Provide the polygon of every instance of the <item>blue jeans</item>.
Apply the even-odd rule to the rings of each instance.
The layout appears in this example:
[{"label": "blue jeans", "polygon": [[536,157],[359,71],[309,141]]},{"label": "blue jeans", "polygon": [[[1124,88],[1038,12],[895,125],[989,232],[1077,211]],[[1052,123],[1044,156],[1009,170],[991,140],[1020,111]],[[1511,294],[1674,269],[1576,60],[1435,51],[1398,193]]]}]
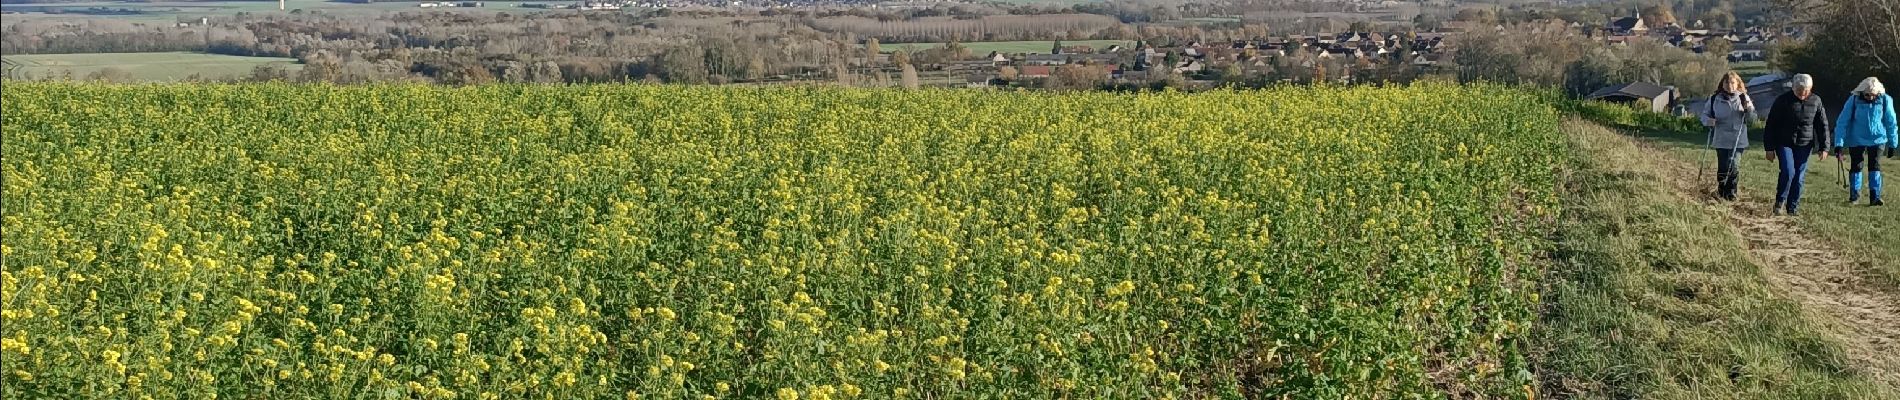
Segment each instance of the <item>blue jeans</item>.
[{"label": "blue jeans", "polygon": [[1800,147],[1782,147],[1775,149],[1778,158],[1779,170],[1777,185],[1776,204],[1785,204],[1786,210],[1792,212],[1797,210],[1803,187],[1809,159],[1812,152],[1812,146],[1802,146]]}]

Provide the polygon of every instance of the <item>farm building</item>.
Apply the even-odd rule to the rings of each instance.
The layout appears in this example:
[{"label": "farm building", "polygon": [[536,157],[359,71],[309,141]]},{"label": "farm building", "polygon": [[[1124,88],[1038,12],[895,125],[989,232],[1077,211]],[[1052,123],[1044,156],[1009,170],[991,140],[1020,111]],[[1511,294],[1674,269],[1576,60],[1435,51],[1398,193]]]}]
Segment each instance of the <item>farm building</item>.
[{"label": "farm building", "polygon": [[1586,100],[1598,100],[1611,102],[1647,104],[1646,108],[1659,113],[1668,112],[1671,104],[1677,95],[1676,90],[1672,87],[1666,87],[1644,82],[1636,82],[1627,84],[1608,87],[1597,91],[1586,96]]}]

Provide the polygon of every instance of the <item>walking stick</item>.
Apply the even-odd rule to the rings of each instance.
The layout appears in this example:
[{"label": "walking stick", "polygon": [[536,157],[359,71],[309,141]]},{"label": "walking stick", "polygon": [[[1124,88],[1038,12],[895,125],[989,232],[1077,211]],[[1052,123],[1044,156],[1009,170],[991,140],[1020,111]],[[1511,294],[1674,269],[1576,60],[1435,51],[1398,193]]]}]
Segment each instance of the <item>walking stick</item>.
[{"label": "walking stick", "polygon": [[[1705,175],[1705,171],[1708,167],[1706,162],[1698,162],[1698,172],[1696,180],[1706,185]],[[1714,154],[1716,150],[1712,149],[1709,149],[1710,159],[1717,157]],[[1718,187],[1716,191],[1719,196],[1719,182]]]},{"label": "walking stick", "polygon": [[1836,156],[1835,158],[1837,162],[1837,177],[1838,181],[1842,186],[1844,190],[1851,190],[1845,174],[1845,167],[1840,157]]},{"label": "walking stick", "polygon": [[[1708,140],[1704,140],[1704,144],[1708,147],[1708,158],[1715,159],[1721,155],[1716,154],[1716,127],[1708,127]],[[1702,180],[1702,171],[1708,171],[1708,163],[1695,163],[1695,180],[1704,184],[1708,184],[1708,180]],[[1716,197],[1721,197],[1721,178],[1716,178],[1716,190],[1711,193],[1716,193]],[[1715,171],[1720,177],[1721,171]]]}]

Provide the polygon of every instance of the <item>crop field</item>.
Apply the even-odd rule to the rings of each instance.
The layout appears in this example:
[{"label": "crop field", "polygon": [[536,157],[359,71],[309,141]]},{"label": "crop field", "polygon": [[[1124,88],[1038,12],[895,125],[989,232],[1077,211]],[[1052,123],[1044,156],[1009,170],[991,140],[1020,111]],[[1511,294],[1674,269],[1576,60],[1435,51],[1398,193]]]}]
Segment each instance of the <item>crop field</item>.
[{"label": "crop field", "polygon": [[60,77],[69,75],[75,78],[83,78],[109,68],[122,71],[131,79],[145,81],[173,81],[186,79],[194,75],[219,79],[249,76],[258,65],[274,64],[293,74],[303,66],[291,58],[254,57],[178,52],[156,53],[109,53],[12,55],[4,56],[8,74],[17,79],[40,79]]},{"label": "crop field", "polygon": [[0,243],[0,371],[4,398],[779,398],[1529,398],[1537,387],[1525,353],[1538,302],[1535,288],[1557,200],[1558,114],[1543,95],[1503,87],[1442,85],[1142,94],[648,86],[477,86],[117,85],[15,82],[4,86],[4,241]]}]

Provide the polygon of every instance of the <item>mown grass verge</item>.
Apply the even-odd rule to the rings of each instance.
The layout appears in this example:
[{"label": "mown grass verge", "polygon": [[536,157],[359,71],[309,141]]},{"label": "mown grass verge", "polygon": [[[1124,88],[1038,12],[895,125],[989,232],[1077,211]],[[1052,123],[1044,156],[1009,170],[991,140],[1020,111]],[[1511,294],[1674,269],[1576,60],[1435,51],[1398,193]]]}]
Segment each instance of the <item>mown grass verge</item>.
[{"label": "mown grass verge", "polygon": [[1741,238],[1716,213],[1672,191],[1665,180],[1673,166],[1630,139],[1600,125],[1573,120],[1564,125],[1574,152],[1553,271],[1548,272],[1544,292],[1547,309],[1536,337],[1544,346],[1536,361],[1545,393],[1551,397],[1593,399],[1874,399],[1895,397],[1869,378],[1849,368],[1841,346],[1826,336],[1819,325],[1803,316],[1800,306],[1772,290],[1758,267],[1750,263]]},{"label": "mown grass verge", "polygon": [[[1864,198],[1861,205],[1848,205],[1837,159],[1812,159],[1800,208],[1801,217],[1794,220],[1810,233],[1835,244],[1867,269],[1875,271],[1889,290],[1900,286],[1900,211],[1890,207],[1866,207]],[[1706,147],[1706,133],[1693,119],[1677,118],[1661,114],[1638,112],[1606,104],[1586,104],[1579,107],[1580,114],[1593,121],[1616,127],[1638,137],[1651,140],[1662,153],[1680,160],[1694,163],[1687,166],[1707,168],[1705,192],[1714,190],[1713,151]],[[1741,195],[1744,201],[1757,203],[1765,210],[1774,201],[1778,166],[1765,159],[1760,129],[1756,129],[1751,138],[1751,149],[1741,158],[1742,178]],[[1888,183],[1900,182],[1900,178],[1888,177]],[[1893,160],[1882,160],[1894,166]],[[1700,197],[1693,200],[1702,201],[1708,198]],[[1900,194],[1888,193],[1889,198]]]}]

